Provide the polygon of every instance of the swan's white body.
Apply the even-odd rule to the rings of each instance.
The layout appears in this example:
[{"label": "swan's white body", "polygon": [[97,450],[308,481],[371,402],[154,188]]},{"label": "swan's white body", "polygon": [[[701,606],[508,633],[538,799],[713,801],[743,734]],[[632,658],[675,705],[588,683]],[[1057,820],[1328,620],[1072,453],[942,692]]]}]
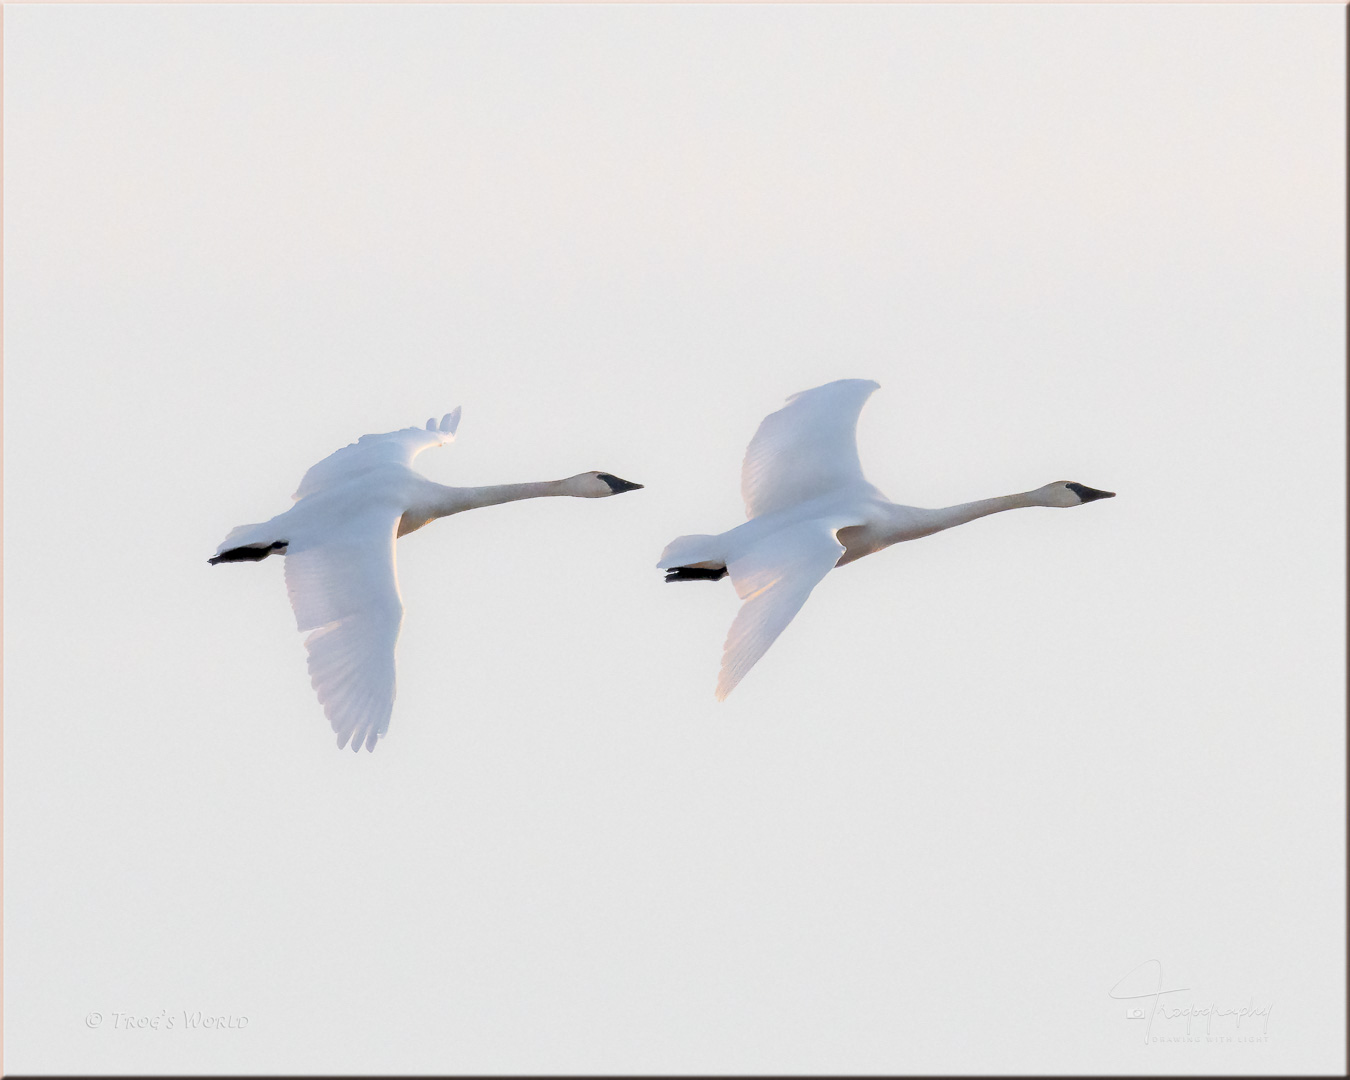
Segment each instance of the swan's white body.
[{"label": "swan's white body", "polygon": [[720,535],[682,536],[667,546],[657,567],[669,571],[668,581],[697,576],[711,577],[724,567],[743,602],[726,640],[716,696],[723,700],[789,624],[816,585],[834,568],[900,542],[916,539],[1002,510],[1028,506],[1072,506],[1113,494],[1066,482],[1055,482],[1033,491],[938,509],[927,509],[894,504],[864,478],[856,445],[856,424],[862,407],[879,384],[865,380],[840,380],[792,396],[788,405],[765,418],[748,447],[742,470],[742,490],[748,521]]},{"label": "swan's white body", "polygon": [[337,745],[371,749],[387,731],[395,695],[394,650],[404,613],[396,576],[395,539],[434,519],[478,507],[529,498],[557,495],[596,498],[642,487],[603,473],[585,473],[560,481],[472,488],[449,487],[429,480],[412,469],[411,462],[422,450],[452,442],[460,414],[458,407],[438,422],[385,434],[367,435],[316,464],[303,477],[290,509],[266,522],[234,528],[210,561],[257,561],[273,553],[285,554],[285,581],[300,631],[312,630],[305,642],[312,684],[337,736]]}]

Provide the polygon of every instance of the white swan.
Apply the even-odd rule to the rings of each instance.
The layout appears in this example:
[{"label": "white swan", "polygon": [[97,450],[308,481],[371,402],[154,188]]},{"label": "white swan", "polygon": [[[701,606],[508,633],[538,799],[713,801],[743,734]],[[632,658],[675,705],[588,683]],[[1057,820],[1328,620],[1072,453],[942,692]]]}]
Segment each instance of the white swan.
[{"label": "white swan", "polygon": [[667,572],[666,581],[717,580],[729,573],[743,603],[726,639],[716,697],[722,701],[775,641],[828,571],[902,541],[916,539],[999,511],[1028,506],[1069,507],[1115,495],[1073,482],[1054,482],[1032,491],[938,509],[925,509],[894,504],[864,478],[856,445],[856,425],[861,408],[879,384],[865,380],[840,380],[791,396],[788,405],[764,418],[747,450],[742,469],[742,493],[749,521],[722,534],[680,536],[667,546],[657,566]]},{"label": "white swan", "polygon": [[460,415],[459,407],[437,422],[433,419],[422,427],[365,436],[314,465],[302,479],[291,508],[267,522],[233,529],[208,562],[260,561],[272,554],[286,555],[285,579],[299,630],[313,630],[305,642],[312,685],[337,736],[337,747],[372,748],[387,731],[395,694],[394,652],[403,614],[395,567],[395,540],[436,518],[479,507],[544,496],[605,497],[643,487],[607,473],[589,471],[564,480],[470,488],[448,487],[426,479],[411,468],[412,459],[423,450],[453,441]]}]

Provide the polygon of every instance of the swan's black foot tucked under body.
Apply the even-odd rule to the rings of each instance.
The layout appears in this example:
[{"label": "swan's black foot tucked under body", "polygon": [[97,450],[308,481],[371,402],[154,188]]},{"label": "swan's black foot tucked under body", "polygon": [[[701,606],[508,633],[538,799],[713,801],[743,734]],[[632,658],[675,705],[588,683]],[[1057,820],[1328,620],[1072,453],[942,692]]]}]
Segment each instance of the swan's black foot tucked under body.
[{"label": "swan's black foot tucked under body", "polygon": [[223,562],[250,561],[259,561],[278,551],[284,553],[288,545],[288,541],[277,541],[267,545],[255,545],[243,546],[227,550],[209,559],[208,562],[213,565]]},{"label": "swan's black foot tucked under body", "polygon": [[679,567],[667,569],[665,579],[666,583],[687,580],[707,580],[716,581],[727,575],[727,568],[723,566],[715,568],[693,567]]}]

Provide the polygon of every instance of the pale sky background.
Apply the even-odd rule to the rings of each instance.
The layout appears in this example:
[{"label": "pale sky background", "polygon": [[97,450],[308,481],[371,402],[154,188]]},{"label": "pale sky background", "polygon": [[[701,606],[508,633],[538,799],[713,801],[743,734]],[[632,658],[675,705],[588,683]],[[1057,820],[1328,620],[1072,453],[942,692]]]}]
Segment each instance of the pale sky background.
[{"label": "pale sky background", "polygon": [[[9,1072],[750,1071],[1339,1073],[1344,1051],[1343,545],[1344,18],[1341,7],[83,7],[8,7],[5,13],[5,1066]],[[458,442],[419,461],[440,482],[485,485],[603,469],[648,485],[619,499],[521,502],[440,521],[399,544],[405,611],[393,725],[373,755],[339,752],[309,685],[279,561],[210,568],[205,561],[230,527],[281,512],[307,466],[359,435],[419,423],[463,404]],[[879,380],[859,432],[868,477],[896,501],[934,507],[1073,479],[1121,494],[1080,510],[1012,512],[888,551],[831,575],[725,705],[712,698],[722,641],[737,604],[728,584],[667,587],[653,566],[669,538],[738,524],[741,453],[759,421],[789,394],[842,376]],[[1147,960],[1161,964],[1169,1008],[1273,1004],[1264,1043],[1152,1043],[1109,989]],[[245,1030],[183,1031],[182,1011],[248,1017]],[[116,1030],[117,1017],[179,1017],[175,1030]],[[1159,1014],[1153,1036],[1185,1033]]]}]

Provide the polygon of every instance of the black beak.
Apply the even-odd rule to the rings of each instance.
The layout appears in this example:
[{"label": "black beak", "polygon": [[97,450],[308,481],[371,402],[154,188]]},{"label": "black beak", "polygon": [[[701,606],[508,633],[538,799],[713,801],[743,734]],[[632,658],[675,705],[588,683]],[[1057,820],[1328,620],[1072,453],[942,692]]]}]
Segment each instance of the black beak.
[{"label": "black beak", "polygon": [[610,487],[612,493],[616,494],[629,491],[641,489],[644,485],[626,481],[611,474],[603,473],[599,473],[598,477]]},{"label": "black beak", "polygon": [[1115,497],[1115,493],[1091,488],[1078,483],[1071,482],[1065,485],[1079,495],[1081,502],[1085,503],[1101,499]]}]

